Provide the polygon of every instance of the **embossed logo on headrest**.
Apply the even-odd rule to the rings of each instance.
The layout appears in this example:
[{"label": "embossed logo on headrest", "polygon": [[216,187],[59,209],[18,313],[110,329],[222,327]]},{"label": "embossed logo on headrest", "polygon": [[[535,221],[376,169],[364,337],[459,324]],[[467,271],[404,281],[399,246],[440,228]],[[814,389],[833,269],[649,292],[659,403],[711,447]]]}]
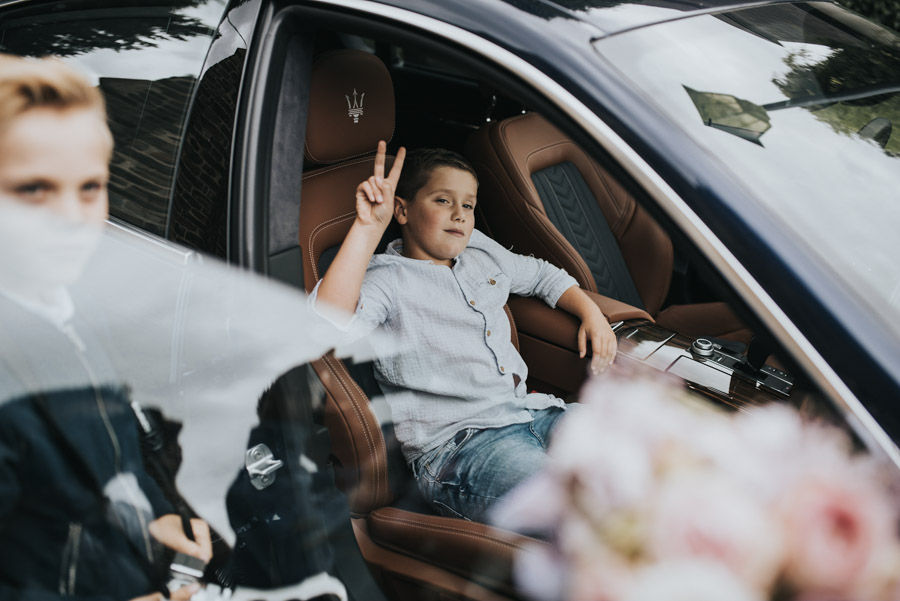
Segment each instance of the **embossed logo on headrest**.
[{"label": "embossed logo on headrest", "polygon": [[345,95],[348,106],[348,116],[353,118],[353,123],[359,123],[359,119],[364,113],[363,104],[365,93],[358,95],[357,91],[354,87],[352,101],[349,95]]}]

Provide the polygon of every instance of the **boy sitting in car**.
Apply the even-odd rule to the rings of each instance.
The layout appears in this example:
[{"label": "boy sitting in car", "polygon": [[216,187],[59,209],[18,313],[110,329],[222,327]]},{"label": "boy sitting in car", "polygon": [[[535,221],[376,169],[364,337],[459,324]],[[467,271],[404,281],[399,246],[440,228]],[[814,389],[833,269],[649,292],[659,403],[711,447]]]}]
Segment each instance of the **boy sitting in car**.
[{"label": "boy sitting in car", "polygon": [[[373,175],[356,188],[356,219],[327,273],[310,296],[314,305],[319,301],[354,314],[347,327],[356,337],[382,326],[403,346],[398,354],[377,358],[374,371],[391,407],[403,453],[412,468],[423,496],[444,515],[480,520],[494,501],[542,467],[553,428],[566,411],[565,401],[548,394],[526,391],[527,367],[510,340],[510,325],[504,309],[509,293],[540,297],[551,306],[558,306],[581,318],[577,345],[583,358],[590,340],[593,352],[591,371],[596,374],[605,369],[616,355],[616,338],[602,312],[567,273],[542,260],[513,253],[473,228],[478,182],[474,170],[459,154],[439,149],[418,150],[408,156],[401,147],[388,176],[384,177],[386,143],[378,144]],[[383,254],[372,255],[393,217],[401,226],[403,238],[393,241]]]}]

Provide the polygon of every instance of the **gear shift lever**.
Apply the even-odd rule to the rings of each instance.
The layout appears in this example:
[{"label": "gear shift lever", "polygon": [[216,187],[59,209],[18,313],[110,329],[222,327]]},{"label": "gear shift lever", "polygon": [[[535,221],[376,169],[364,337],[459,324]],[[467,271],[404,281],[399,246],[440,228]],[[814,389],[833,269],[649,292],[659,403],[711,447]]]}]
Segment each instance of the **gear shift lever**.
[{"label": "gear shift lever", "polygon": [[758,372],[764,365],[766,361],[771,354],[771,350],[773,347],[772,341],[767,335],[757,334],[750,341],[746,354],[746,361],[749,367]]}]

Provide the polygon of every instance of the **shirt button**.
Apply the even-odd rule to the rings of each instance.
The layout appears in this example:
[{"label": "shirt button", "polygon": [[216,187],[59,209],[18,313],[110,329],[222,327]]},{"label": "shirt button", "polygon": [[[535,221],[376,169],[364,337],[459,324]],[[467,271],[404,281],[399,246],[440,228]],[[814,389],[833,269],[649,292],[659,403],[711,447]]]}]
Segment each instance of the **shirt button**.
[{"label": "shirt button", "polygon": [[497,282],[493,279],[489,279],[489,283],[492,285],[495,285],[496,283]]},{"label": "shirt button", "polygon": [[501,372],[505,372],[505,368],[502,366],[501,365],[500,370]]},{"label": "shirt button", "polygon": [[486,334],[487,336],[491,336],[491,331],[489,330],[487,330]]},{"label": "shirt button", "polygon": [[475,301],[476,300],[471,300],[470,303],[470,305],[474,306],[476,304]]}]

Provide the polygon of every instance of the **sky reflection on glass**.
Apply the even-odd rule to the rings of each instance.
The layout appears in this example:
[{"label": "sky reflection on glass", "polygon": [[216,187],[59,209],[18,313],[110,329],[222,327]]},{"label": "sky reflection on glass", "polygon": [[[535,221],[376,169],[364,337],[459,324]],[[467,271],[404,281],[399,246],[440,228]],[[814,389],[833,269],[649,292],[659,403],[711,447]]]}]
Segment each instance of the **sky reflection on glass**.
[{"label": "sky reflection on glass", "polygon": [[[894,122],[894,132],[886,151],[876,143],[832,122],[835,108],[769,110],[771,128],[761,136],[761,146],[705,125],[684,86],[703,92],[728,94],[762,105],[787,99],[784,82],[807,75],[791,69],[792,56],[796,67],[821,66],[836,53],[819,39],[814,43],[792,40],[776,43],[733,26],[714,16],[700,16],[607,38],[595,44],[598,51],[618,66],[624,76],[634,81],[655,104],[732,170],[771,212],[771,216],[787,233],[804,241],[810,253],[818,257],[849,290],[855,290],[900,334],[900,240],[895,236],[900,220],[897,192],[900,188],[900,156],[897,152],[900,123]],[[892,99],[855,111],[863,115],[899,115],[896,93]]]}]

